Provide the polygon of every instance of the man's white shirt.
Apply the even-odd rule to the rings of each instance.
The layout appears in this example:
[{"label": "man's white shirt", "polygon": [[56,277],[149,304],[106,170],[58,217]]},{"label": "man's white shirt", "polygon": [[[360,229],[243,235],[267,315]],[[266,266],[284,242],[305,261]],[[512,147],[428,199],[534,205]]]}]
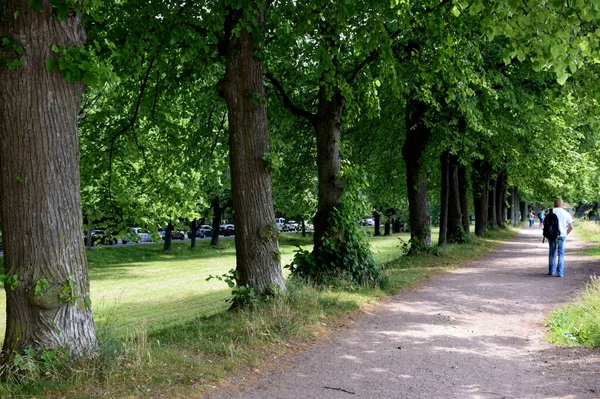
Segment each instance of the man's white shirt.
[{"label": "man's white shirt", "polygon": [[562,208],[556,207],[553,209],[553,213],[557,216],[558,220],[560,235],[563,236],[567,236],[567,226],[573,222],[571,215],[565,210]]}]

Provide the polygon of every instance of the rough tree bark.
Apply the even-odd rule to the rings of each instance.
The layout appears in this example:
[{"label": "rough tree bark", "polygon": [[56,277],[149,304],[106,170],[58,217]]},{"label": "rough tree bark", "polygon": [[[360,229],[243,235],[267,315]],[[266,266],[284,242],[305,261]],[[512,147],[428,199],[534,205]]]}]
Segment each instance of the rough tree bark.
[{"label": "rough tree bark", "polygon": [[41,3],[41,12],[35,11],[20,0],[5,0],[0,3],[0,36],[14,41],[23,47],[22,66],[13,71],[0,70],[0,172],[1,183],[0,199],[3,228],[4,266],[7,275],[19,277],[15,289],[6,284],[7,325],[0,363],[4,365],[10,364],[15,354],[30,346],[38,350],[64,348],[74,357],[84,356],[96,348],[96,338],[90,303],[87,264],[82,236],[82,212],[80,203],[78,127],[77,122],[84,85],[80,83],[69,84],[58,71],[48,72],[45,66],[46,59],[56,57],[51,48],[53,44],[80,47],[86,38],[81,22],[81,15],[73,14],[62,23],[52,16],[52,8],[47,0]]},{"label": "rough tree bark", "polygon": [[407,172],[407,184],[411,238],[411,252],[417,252],[424,248],[431,248],[431,218],[429,212],[427,185],[427,175],[422,169],[421,164],[431,133],[424,120],[426,108],[426,104],[418,100],[412,100],[408,102],[405,116],[406,122],[406,140],[402,149],[402,153]]},{"label": "rough tree bark", "polygon": [[488,201],[489,195],[488,191],[489,183],[489,171],[485,163],[479,159],[472,162],[472,183],[475,218],[475,234],[480,237],[484,237],[487,233],[488,225]]},{"label": "rough tree bark", "polygon": [[[267,2],[257,2],[250,4],[251,9],[229,9],[225,21],[225,35],[220,47],[226,58],[226,70],[225,75],[218,84],[219,93],[227,102],[228,112],[230,151],[230,163],[232,186],[232,198],[236,228],[235,244],[238,276],[237,281],[238,285],[252,287],[258,294],[273,292],[274,288],[284,292],[285,287],[280,260],[278,237],[272,200],[271,176],[264,158],[270,151],[270,144],[267,126],[267,113],[262,61],[255,54],[256,49],[260,50],[263,44],[256,41],[252,34],[244,25],[253,24],[256,29],[264,29]],[[252,20],[248,19],[247,14],[252,14]]]}]

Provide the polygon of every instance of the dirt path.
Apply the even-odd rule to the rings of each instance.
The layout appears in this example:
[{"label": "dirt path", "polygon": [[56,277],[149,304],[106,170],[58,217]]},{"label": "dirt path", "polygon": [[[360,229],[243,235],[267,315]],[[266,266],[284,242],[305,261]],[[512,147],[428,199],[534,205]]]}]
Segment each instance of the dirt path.
[{"label": "dirt path", "polygon": [[553,346],[544,341],[546,329],[543,324],[549,311],[558,307],[579,292],[592,274],[600,274],[599,264],[581,254],[582,243],[570,237],[567,243],[565,278],[547,276],[547,243],[542,245],[539,227],[525,230],[509,242],[501,244],[493,253],[465,267],[429,280],[415,289],[404,292],[388,301],[331,340],[292,360],[293,366],[268,375],[253,386],[240,391],[216,389],[208,398],[322,398],[429,398],[600,398],[600,352],[579,348],[562,348]]}]

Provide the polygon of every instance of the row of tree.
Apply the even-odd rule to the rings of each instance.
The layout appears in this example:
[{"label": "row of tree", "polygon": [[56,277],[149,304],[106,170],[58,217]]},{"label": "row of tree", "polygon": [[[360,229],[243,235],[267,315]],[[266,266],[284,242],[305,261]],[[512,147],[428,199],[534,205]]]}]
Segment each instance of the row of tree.
[{"label": "row of tree", "polygon": [[[15,354],[31,345],[41,350],[62,347],[81,357],[96,347],[85,255],[81,235],[83,213],[91,224],[99,221],[170,225],[179,219],[200,220],[210,205],[220,213],[226,193],[230,192],[236,227],[237,282],[261,294],[284,290],[273,209],[314,218],[314,249],[298,254],[292,270],[318,281],[326,275],[343,273],[351,278],[375,277],[377,272],[355,222],[373,209],[399,209],[407,211],[413,252],[431,248],[431,203],[440,211],[440,244],[468,239],[470,214],[475,214],[477,235],[502,225],[509,216],[514,222],[527,203],[559,195],[588,202],[599,197],[599,152],[596,113],[598,88],[595,78],[597,11],[593,2],[574,2],[419,0],[393,2],[317,0],[312,2],[244,0],[189,2],[127,0],[113,4],[89,0],[85,15],[81,1],[3,0],[0,4],[0,165],[7,327],[0,363],[9,367]],[[89,87],[81,101],[85,82]]]}]

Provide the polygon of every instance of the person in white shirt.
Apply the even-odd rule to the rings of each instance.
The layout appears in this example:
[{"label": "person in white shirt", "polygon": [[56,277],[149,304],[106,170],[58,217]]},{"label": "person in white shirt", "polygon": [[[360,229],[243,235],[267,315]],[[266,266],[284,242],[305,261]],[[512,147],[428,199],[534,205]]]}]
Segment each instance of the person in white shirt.
[{"label": "person in white shirt", "polygon": [[[564,256],[566,239],[568,234],[572,231],[573,225],[572,226],[573,221],[571,215],[563,209],[563,203],[562,199],[558,198],[554,200],[554,208],[552,211],[557,217],[560,234],[556,240],[549,240],[549,275],[555,275],[558,277],[564,277]],[[557,260],[557,255],[558,257],[558,263]]]}]

